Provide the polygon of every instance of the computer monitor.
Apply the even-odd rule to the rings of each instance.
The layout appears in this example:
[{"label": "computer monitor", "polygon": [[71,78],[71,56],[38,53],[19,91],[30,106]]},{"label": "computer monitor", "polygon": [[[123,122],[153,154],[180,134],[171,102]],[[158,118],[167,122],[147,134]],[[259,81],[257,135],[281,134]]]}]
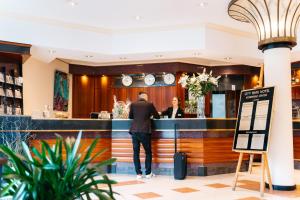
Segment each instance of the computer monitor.
[{"label": "computer monitor", "polygon": [[91,112],[90,114],[90,118],[93,119],[98,119],[99,113],[97,112]]}]

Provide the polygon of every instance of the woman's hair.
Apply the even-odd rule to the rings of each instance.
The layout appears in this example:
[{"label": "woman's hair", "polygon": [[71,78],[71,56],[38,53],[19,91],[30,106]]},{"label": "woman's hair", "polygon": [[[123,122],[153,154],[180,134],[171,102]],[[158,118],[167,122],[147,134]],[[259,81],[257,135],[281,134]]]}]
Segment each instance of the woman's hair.
[{"label": "woman's hair", "polygon": [[178,100],[178,106],[180,106],[181,101],[179,97],[177,96],[172,97],[175,98]]}]

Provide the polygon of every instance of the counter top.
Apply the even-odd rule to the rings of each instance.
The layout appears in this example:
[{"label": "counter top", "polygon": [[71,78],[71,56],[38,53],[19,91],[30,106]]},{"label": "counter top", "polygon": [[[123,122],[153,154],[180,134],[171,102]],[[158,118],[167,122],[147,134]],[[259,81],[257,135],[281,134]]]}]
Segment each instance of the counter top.
[{"label": "counter top", "polygon": [[[130,127],[132,120],[128,119],[99,120],[97,119],[79,119],[58,120],[48,119],[32,119],[32,124],[36,129],[41,130],[100,130],[105,131],[109,130],[116,131],[128,131]],[[178,130],[187,130],[191,131],[200,130],[216,130],[214,129],[223,130],[235,130],[235,119],[194,119],[185,118],[183,119],[160,119],[152,121],[154,130],[174,130],[175,123]]]},{"label": "counter top", "polygon": [[[17,130],[29,132],[33,130],[38,131],[54,131],[58,130],[65,131],[76,131],[80,130],[89,131],[128,131],[130,127],[132,120],[128,119],[107,119],[109,120],[101,119],[55,119],[57,118],[49,119],[33,119],[29,116],[0,116],[0,130],[4,131],[8,131]],[[161,119],[156,119],[152,120],[153,126],[153,130],[160,131],[165,131],[174,130],[175,124],[176,124],[178,130],[190,131],[234,131],[236,124],[236,118],[207,118],[203,119],[195,118],[190,118],[168,119],[165,118]],[[294,119],[293,124],[294,130],[300,131],[300,119]]]}]

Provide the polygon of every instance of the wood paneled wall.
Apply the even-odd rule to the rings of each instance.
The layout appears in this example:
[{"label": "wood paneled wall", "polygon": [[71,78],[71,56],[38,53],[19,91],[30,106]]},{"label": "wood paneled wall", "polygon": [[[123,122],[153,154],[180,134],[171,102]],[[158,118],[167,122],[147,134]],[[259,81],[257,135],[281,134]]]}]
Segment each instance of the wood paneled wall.
[{"label": "wood paneled wall", "polygon": [[74,118],[85,118],[89,117],[89,114],[94,111],[95,105],[95,78],[91,76],[82,76],[74,75],[73,78],[73,85],[72,110],[72,114]]},{"label": "wood paneled wall", "polygon": [[164,87],[154,87],[134,88],[113,88],[112,91],[113,94],[116,95],[117,99],[122,101],[126,101],[127,98],[133,102],[137,100],[138,94],[138,93],[142,91],[147,93],[149,97],[149,101],[154,103],[155,107],[159,111],[165,110],[168,106],[171,106],[172,97],[177,96],[176,86],[166,86]]},{"label": "wood paneled wall", "polygon": [[133,102],[137,100],[139,92],[143,91],[149,94],[149,101],[153,102],[158,111],[164,110],[171,105],[172,98],[177,95],[182,101],[182,106],[184,106],[184,89],[178,85],[174,86],[154,87],[132,88],[128,88],[124,87],[120,88],[113,88],[113,77],[109,76],[89,76],[73,75],[73,111],[72,116],[75,118],[88,118],[91,112],[107,111],[111,113],[113,106],[113,95],[116,95],[117,99],[121,101],[126,101],[128,97],[128,99]]},{"label": "wood paneled wall", "polygon": [[107,76],[96,76],[95,79],[95,105],[94,110],[95,112],[106,111],[111,112],[113,105],[113,93],[114,95],[112,88],[112,78]]},{"label": "wood paneled wall", "polygon": [[[202,72],[203,66],[181,63],[157,63],[155,64],[136,65],[101,67],[91,67],[74,65],[70,65],[70,71],[73,75],[73,111],[72,116],[75,118],[88,118],[91,112],[107,111],[111,113],[113,105],[113,95],[116,95],[118,100],[125,101],[128,97],[132,102],[137,100],[138,92],[143,91],[149,93],[149,100],[154,103],[158,111],[164,110],[171,105],[171,101],[174,96],[178,96],[181,100],[181,107],[184,108],[185,90],[177,83],[183,71],[192,73],[195,72]],[[153,87],[135,88],[125,88],[127,87],[117,88],[113,88],[113,77],[122,73],[128,74],[137,73],[150,73],[163,72],[161,71],[176,73],[176,86]],[[257,85],[258,76],[259,72],[259,68],[248,66],[243,66],[239,67],[233,66],[223,66],[221,67],[206,67],[209,71],[211,68],[214,72],[214,75],[223,74],[234,74],[244,76],[244,89],[250,89]],[[210,94],[206,96],[206,102],[205,113],[207,117],[211,117],[211,96]],[[89,74],[83,77],[82,74]],[[107,76],[103,76],[104,73]]]},{"label": "wood paneled wall", "polygon": [[292,87],[292,99],[297,100],[299,100],[300,98],[300,87],[299,86],[296,86]]}]

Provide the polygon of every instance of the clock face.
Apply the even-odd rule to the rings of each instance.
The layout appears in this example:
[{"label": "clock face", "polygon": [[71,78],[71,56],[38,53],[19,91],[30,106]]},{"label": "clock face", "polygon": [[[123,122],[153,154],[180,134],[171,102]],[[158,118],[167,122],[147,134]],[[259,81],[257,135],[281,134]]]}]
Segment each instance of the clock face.
[{"label": "clock face", "polygon": [[175,76],[173,74],[169,73],[168,73],[164,75],[163,78],[164,82],[169,85],[174,83],[175,81]]},{"label": "clock face", "polygon": [[145,84],[149,86],[154,84],[155,82],[155,76],[151,74],[149,74],[145,76],[144,80]]},{"label": "clock face", "polygon": [[130,86],[131,85],[133,81],[131,76],[125,75],[124,75],[122,79],[122,84],[125,86]]}]

